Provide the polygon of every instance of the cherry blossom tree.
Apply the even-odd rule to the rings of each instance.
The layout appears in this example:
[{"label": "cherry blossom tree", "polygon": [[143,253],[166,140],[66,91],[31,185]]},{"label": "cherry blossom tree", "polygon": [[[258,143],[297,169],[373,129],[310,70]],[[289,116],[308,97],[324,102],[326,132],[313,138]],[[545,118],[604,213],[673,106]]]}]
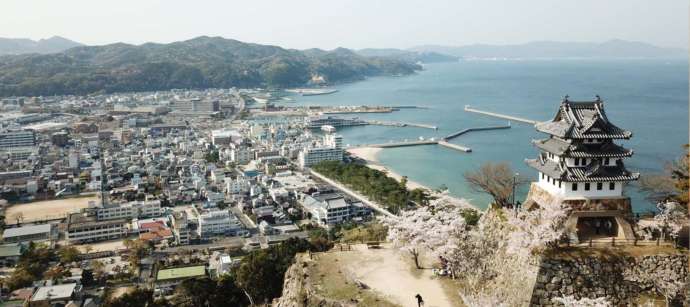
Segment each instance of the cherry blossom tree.
[{"label": "cherry blossom tree", "polygon": [[467,306],[510,306],[523,305],[529,302],[530,289],[526,289],[530,283],[525,281],[536,277],[538,270],[538,253],[552,246],[561,238],[568,211],[559,201],[514,215],[513,211],[499,208],[490,209],[481,215],[476,225],[469,225],[462,216],[462,210],[466,210],[469,204],[463,200],[458,200],[448,197],[440,197],[427,206],[403,212],[401,216],[384,218],[384,222],[389,228],[388,239],[411,253],[418,267],[419,252],[423,250],[428,251],[433,255],[445,259],[452,276],[462,278],[467,285],[460,295]]},{"label": "cherry blossom tree", "polygon": [[675,202],[662,202],[657,204],[658,214],[651,220],[641,220],[637,226],[637,234],[648,240],[653,238],[653,233],[658,232],[661,236],[661,240],[666,240],[666,234],[669,234],[673,239],[677,238],[682,228],[688,221],[686,212],[684,212],[684,207]]},{"label": "cherry blossom tree", "polygon": [[441,197],[431,202],[429,206],[424,206],[414,210],[403,211],[400,217],[385,217],[381,219],[388,228],[388,240],[400,246],[411,254],[417,268],[421,268],[419,261],[419,255],[422,250],[430,250],[435,256],[448,257],[458,248],[462,234],[468,226],[461,215],[461,211],[470,205],[464,200],[453,201],[448,197]]},{"label": "cherry blossom tree", "polygon": [[565,223],[568,217],[570,208],[559,199],[555,199],[554,201],[540,205],[539,207],[529,210],[521,210],[514,214],[508,215],[508,223],[511,229],[508,239],[507,249],[510,253],[525,257],[525,253],[538,254],[550,248],[553,248],[566,233]]}]

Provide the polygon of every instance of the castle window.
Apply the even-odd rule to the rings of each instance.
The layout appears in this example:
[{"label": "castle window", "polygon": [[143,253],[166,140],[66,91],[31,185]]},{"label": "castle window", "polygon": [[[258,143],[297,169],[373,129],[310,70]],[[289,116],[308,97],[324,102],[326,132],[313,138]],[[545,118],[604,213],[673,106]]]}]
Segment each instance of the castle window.
[{"label": "castle window", "polygon": [[585,191],[589,191],[590,189],[590,183],[585,183]]},{"label": "castle window", "polygon": [[599,182],[597,184],[597,190],[602,190],[603,188],[603,183]]},{"label": "castle window", "polygon": [[558,183],[558,187],[561,188],[561,183],[562,183],[559,179]]},{"label": "castle window", "polygon": [[579,158],[575,158],[574,163],[575,166],[578,166],[580,162],[580,159]]},{"label": "castle window", "polygon": [[544,179],[545,177],[545,176],[542,172],[541,174],[541,179]]},{"label": "castle window", "polygon": [[572,189],[573,191],[577,191],[578,189],[578,185],[577,183],[573,183],[572,185]]},{"label": "castle window", "polygon": [[609,158],[605,158],[604,160],[604,164],[607,165],[610,163],[610,159]]},{"label": "castle window", "polygon": [[614,190],[615,188],[615,182],[610,182],[609,184],[609,188],[610,190]]}]

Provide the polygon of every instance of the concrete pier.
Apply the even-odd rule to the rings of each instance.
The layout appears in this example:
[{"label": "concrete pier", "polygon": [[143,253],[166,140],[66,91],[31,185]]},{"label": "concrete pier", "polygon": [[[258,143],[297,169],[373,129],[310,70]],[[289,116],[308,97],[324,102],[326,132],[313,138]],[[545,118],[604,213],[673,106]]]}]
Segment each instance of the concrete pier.
[{"label": "concrete pier", "polygon": [[510,121],[507,125],[497,126],[480,127],[472,128],[467,128],[448,135],[442,139],[446,141],[462,135],[469,132],[476,131],[494,130],[501,129],[510,129],[511,127]]},{"label": "concrete pier", "polygon": [[472,151],[472,149],[471,148],[455,144],[449,143],[445,141],[438,141],[437,143],[438,145],[453,149],[464,152],[468,153]]},{"label": "concrete pier", "polygon": [[484,111],[471,108],[469,105],[466,105],[464,109],[467,112],[469,112],[481,114],[493,117],[501,118],[506,119],[513,121],[534,125],[538,123],[538,121],[523,118],[514,116],[501,114],[492,112]]},{"label": "concrete pier", "polygon": [[366,124],[373,125],[389,126],[400,127],[414,127],[430,129],[436,130],[439,128],[436,126],[426,124],[414,123],[402,122],[384,121],[374,120],[370,120],[365,122],[368,123]]},{"label": "concrete pier", "polygon": [[396,142],[377,144],[372,144],[365,146],[368,147],[386,148],[403,147],[409,146],[426,145],[431,145],[439,143],[437,142],[439,141],[431,140],[426,140],[422,141],[410,141]]}]

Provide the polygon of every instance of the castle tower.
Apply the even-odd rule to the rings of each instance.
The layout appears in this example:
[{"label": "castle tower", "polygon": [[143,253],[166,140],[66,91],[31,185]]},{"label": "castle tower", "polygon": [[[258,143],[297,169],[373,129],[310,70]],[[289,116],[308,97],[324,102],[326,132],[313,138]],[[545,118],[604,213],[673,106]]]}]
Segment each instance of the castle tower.
[{"label": "castle tower", "polygon": [[633,136],[631,132],[620,128],[610,122],[604,110],[604,102],[597,96],[595,101],[577,102],[568,100],[568,95],[562,102],[553,120],[535,124],[538,131],[548,134],[548,138],[532,141],[540,151],[539,157],[526,160],[527,164],[538,171],[539,180],[531,185],[525,208],[551,201],[561,201],[571,207],[571,215],[566,225],[571,230],[570,238],[572,242],[579,242],[591,238],[614,237],[618,239],[633,239],[634,235],[630,223],[632,215],[630,199],[623,194],[625,183],[639,179],[639,174],[628,171],[624,165],[624,159],[632,156],[633,151],[616,144],[615,140],[625,140]]}]

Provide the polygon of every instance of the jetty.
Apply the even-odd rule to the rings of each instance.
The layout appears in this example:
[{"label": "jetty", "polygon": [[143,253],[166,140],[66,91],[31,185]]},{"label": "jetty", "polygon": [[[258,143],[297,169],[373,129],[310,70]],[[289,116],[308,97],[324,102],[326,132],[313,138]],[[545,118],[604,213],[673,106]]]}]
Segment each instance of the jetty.
[{"label": "jetty", "polygon": [[534,125],[538,123],[538,121],[523,118],[509,115],[501,114],[493,112],[485,111],[471,108],[470,105],[465,105],[464,109],[467,113],[468,112],[476,113],[498,118],[507,119],[513,121]]},{"label": "jetty", "polygon": [[355,146],[358,147],[393,148],[398,147],[405,147],[423,145],[437,145],[467,153],[473,152],[471,148],[466,146],[450,143],[449,140],[460,136],[470,132],[506,129],[511,129],[511,124],[509,121],[507,125],[503,125],[479,127],[466,128],[450,134],[438,140],[434,139],[422,140],[415,140],[407,141],[409,140],[395,142],[364,145]]},{"label": "jetty", "polygon": [[445,141],[438,141],[437,144],[441,146],[449,148],[468,153],[472,151],[472,149],[471,148],[460,145],[449,143]]},{"label": "jetty", "polygon": [[431,145],[436,144],[439,142],[435,140],[418,140],[416,141],[404,141],[387,143],[375,144],[371,144],[363,147],[389,148],[400,147],[414,146],[419,145]]},{"label": "jetty", "polygon": [[503,129],[509,129],[511,128],[511,124],[509,121],[507,125],[492,126],[484,127],[466,128],[450,134],[446,136],[441,140],[446,141],[447,141],[460,136],[469,132],[478,131],[494,130]]},{"label": "jetty", "polygon": [[399,127],[414,127],[438,130],[437,126],[425,124],[417,123],[400,122],[386,121],[374,120],[373,120],[366,121],[367,124],[372,125],[390,126]]}]

